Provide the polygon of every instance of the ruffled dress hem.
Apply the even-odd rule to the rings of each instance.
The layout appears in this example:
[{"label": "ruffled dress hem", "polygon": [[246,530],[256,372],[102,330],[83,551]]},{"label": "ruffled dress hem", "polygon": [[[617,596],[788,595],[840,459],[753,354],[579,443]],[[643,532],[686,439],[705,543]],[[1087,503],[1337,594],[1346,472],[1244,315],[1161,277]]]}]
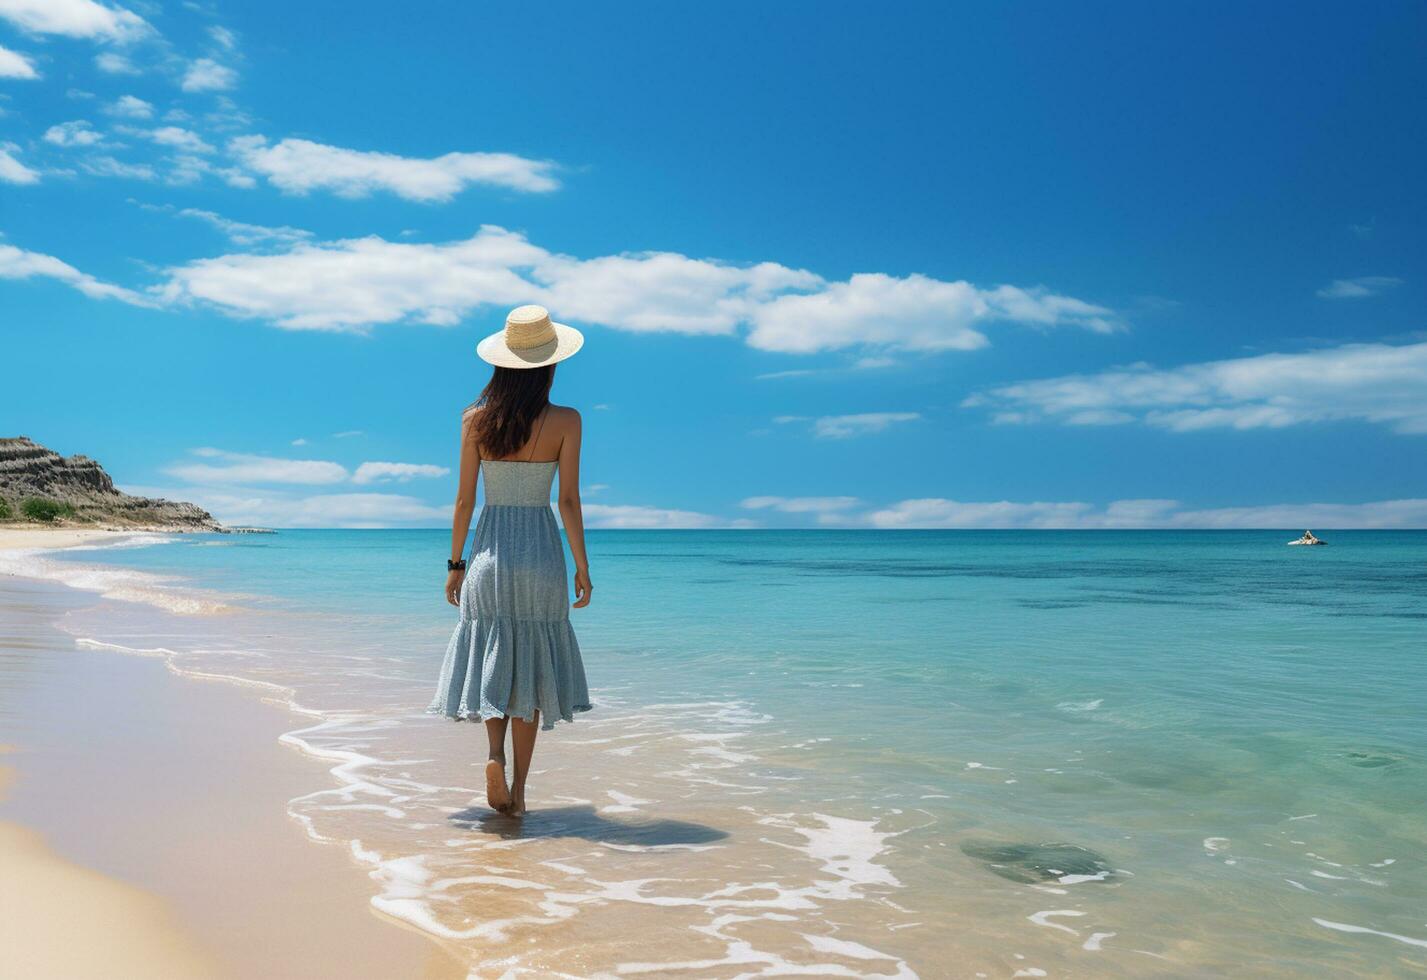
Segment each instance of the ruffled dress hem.
[{"label": "ruffled dress hem", "polygon": [[497,616],[472,619],[462,617],[449,642],[436,694],[427,712],[459,720],[511,717],[533,722],[538,710],[543,731],[553,729],[557,720],[573,722],[575,714],[592,710],[578,644],[568,619],[540,620]]}]

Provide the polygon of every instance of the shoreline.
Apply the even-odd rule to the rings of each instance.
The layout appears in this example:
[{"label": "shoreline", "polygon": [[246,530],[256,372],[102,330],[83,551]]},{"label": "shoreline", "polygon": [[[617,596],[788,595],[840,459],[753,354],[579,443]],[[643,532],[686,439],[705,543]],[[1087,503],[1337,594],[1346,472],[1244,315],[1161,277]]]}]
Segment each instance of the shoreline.
[{"label": "shoreline", "polygon": [[[376,911],[364,869],[342,848],[316,847],[286,805],[327,768],[280,741],[293,726],[288,709],[225,684],[196,685],[171,672],[162,659],[137,658],[80,647],[56,625],[65,613],[104,601],[97,594],[55,581],[12,574],[0,576],[0,649],[9,663],[0,702],[8,701],[0,743],[9,749],[0,761],[0,864],[18,869],[0,892],[0,972],[29,976],[124,975],[203,976],[303,975],[465,977],[468,971],[439,942]],[[0,529],[0,551],[81,547],[135,536],[135,531],[67,529]],[[105,969],[95,970],[55,928],[28,927],[21,909],[55,922],[89,921],[88,908],[107,910],[93,920],[100,939],[85,948],[114,952]],[[61,698],[80,704],[105,704],[103,711],[55,712],[43,708]],[[49,897],[42,903],[27,898],[38,891]]]},{"label": "shoreline", "polygon": [[86,527],[49,526],[33,524],[9,524],[0,527],[0,551],[15,550],[46,550],[79,547],[107,541],[112,541],[137,535],[183,533],[178,531],[149,528],[124,529],[101,527],[92,528]]}]

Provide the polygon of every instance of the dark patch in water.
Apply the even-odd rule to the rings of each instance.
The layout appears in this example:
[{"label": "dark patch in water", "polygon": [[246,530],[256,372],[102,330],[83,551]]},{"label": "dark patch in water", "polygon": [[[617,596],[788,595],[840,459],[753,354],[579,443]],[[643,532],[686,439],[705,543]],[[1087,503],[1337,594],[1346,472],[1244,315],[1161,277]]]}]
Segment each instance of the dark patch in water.
[{"label": "dark patch in water", "polygon": [[1364,750],[1349,750],[1342,754],[1348,764],[1359,768],[1372,769],[1383,768],[1398,765],[1407,761],[1405,756],[1387,751],[1371,749]]},{"label": "dark patch in water", "polygon": [[961,845],[962,852],[973,859],[983,862],[992,873],[1015,882],[1031,884],[1058,881],[1066,875],[1105,876],[1104,880],[1110,880],[1114,877],[1110,866],[1102,855],[1081,846],[1062,842],[1051,842],[1008,844],[989,841],[967,841]]}]

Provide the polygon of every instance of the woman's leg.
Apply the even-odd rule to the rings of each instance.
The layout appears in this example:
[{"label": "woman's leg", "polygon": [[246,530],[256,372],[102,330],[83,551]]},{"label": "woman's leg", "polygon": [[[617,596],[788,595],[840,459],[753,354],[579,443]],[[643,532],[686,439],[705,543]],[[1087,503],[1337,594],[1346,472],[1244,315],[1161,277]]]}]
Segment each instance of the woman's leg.
[{"label": "woman's leg", "polygon": [[490,806],[500,812],[508,812],[511,807],[511,800],[505,777],[505,737],[509,718],[503,717],[485,720],[485,726],[489,743],[488,761],[485,768],[487,799]]},{"label": "woman's leg", "polygon": [[514,775],[511,787],[512,811],[516,816],[525,812],[525,782],[528,774],[540,723],[539,712],[535,711],[533,722],[527,722],[519,718],[511,718],[512,730],[512,742],[514,753]]}]

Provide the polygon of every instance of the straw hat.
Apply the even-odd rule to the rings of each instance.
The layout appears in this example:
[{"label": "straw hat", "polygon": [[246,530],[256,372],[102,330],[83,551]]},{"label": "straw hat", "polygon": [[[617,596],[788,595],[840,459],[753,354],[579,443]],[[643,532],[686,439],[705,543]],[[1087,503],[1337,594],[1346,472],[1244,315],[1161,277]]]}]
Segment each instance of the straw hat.
[{"label": "straw hat", "polygon": [[546,366],[568,358],[577,352],[583,344],[584,338],[578,330],[563,324],[553,322],[545,308],[538,305],[525,305],[512,310],[507,317],[504,330],[488,336],[477,345],[478,357],[498,367],[522,369]]}]

